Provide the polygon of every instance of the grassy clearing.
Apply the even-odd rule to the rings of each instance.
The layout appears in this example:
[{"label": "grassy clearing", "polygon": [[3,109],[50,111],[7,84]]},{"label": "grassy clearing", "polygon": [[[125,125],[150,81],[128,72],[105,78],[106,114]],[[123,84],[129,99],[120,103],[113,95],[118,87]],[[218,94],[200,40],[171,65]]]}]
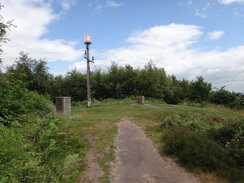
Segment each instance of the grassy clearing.
[{"label": "grassy clearing", "polygon": [[[166,119],[173,122],[180,118],[182,122],[185,119],[192,119],[192,125],[198,125],[206,129],[212,128],[213,126],[217,128],[222,126],[222,121],[233,121],[244,117],[244,115],[240,113],[223,109],[211,108],[200,108],[196,107],[167,105],[162,103],[148,104],[141,106],[133,105],[132,102],[116,102],[111,105],[106,103],[99,103],[98,105],[94,105],[92,108],[80,107],[77,106],[72,108],[72,118],[65,128],[72,133],[78,134],[82,138],[89,133],[93,138],[92,143],[86,142],[86,147],[83,153],[85,154],[91,147],[97,149],[102,155],[96,161],[100,164],[106,174],[101,178],[100,182],[109,182],[109,162],[113,161],[115,158],[114,150],[115,148],[113,144],[117,131],[116,123],[125,117],[133,117],[133,121],[141,127],[158,148],[162,147],[162,141],[163,133],[161,128],[162,122]],[[227,181],[221,179],[214,174],[209,172],[203,172],[196,168],[193,172],[198,173],[203,182],[215,182],[226,183]],[[81,176],[85,173],[82,171]]]}]

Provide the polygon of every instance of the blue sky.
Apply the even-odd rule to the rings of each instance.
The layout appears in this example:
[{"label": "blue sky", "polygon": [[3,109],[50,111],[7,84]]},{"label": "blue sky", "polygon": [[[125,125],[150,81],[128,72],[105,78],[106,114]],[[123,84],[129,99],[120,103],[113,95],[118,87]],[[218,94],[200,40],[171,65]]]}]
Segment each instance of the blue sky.
[{"label": "blue sky", "polygon": [[84,73],[86,72],[86,63],[83,55],[85,47],[83,40],[84,33],[92,33],[91,54],[95,56],[96,63],[92,64],[92,69],[100,68],[105,71],[113,61],[122,66],[129,64],[136,68],[141,68],[151,60],[156,66],[165,68],[167,74],[174,74],[179,79],[193,80],[198,76],[202,76],[215,87],[219,88],[225,86],[229,91],[244,92],[244,12],[244,0],[1,0],[5,7],[1,12],[6,21],[13,19],[17,28],[12,28],[8,36],[12,40],[3,46],[3,66],[11,65],[18,56],[20,51],[28,52],[33,59],[45,58],[48,63],[49,71],[55,75],[64,74],[71,70],[76,69]]}]

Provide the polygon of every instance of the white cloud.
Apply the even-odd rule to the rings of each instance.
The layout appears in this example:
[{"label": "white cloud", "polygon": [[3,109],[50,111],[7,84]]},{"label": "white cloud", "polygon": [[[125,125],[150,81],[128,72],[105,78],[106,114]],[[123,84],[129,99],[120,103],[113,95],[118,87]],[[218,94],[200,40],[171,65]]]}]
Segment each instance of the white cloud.
[{"label": "white cloud", "polygon": [[205,39],[210,40],[216,40],[221,38],[225,33],[225,32],[221,30],[217,30],[215,31],[210,32],[207,34],[207,38]]},{"label": "white cloud", "polygon": [[209,15],[207,15],[208,11],[212,6],[212,4],[211,3],[207,3],[204,7],[200,8],[197,8],[195,11],[195,16],[199,16],[200,17],[205,18]]},{"label": "white cloud", "polygon": [[206,12],[201,9],[196,9],[195,16],[202,17],[202,18],[206,18],[207,16]]},{"label": "white cloud", "polygon": [[74,6],[76,4],[77,0],[60,0],[57,2],[59,2],[64,10],[68,10],[72,7],[70,6]]},{"label": "white cloud", "polygon": [[106,2],[106,6],[109,7],[118,7],[124,5],[121,3],[119,3],[115,1],[111,0],[110,0]]},{"label": "white cloud", "polygon": [[219,0],[219,3],[224,4],[238,3],[244,3],[244,0]]},{"label": "white cloud", "polygon": [[129,37],[127,41],[133,44],[139,45],[143,44],[144,45],[145,44],[151,47],[152,46],[177,46],[186,47],[196,41],[196,39],[203,33],[200,31],[200,27],[192,25],[174,24],[170,24],[166,26],[156,26],[141,32],[134,32],[130,38]]},{"label": "white cloud", "polygon": [[99,0],[92,2],[88,4],[88,6],[94,9],[93,13],[97,14],[101,13],[104,9],[111,8],[116,8],[124,5],[122,4],[124,3],[120,3],[116,1],[112,0],[108,0],[104,2],[100,2]]},{"label": "white cloud", "polygon": [[[51,1],[49,2],[42,0],[1,0],[5,7],[2,11],[2,14],[6,20],[14,19],[14,24],[18,27],[10,29],[8,37],[9,37],[11,41],[3,45],[3,51],[2,57],[4,65],[8,65],[12,64],[19,55],[19,52],[22,51],[30,53],[31,57],[36,58],[41,58],[45,57],[48,61],[62,60],[71,61],[79,58],[81,54],[79,50],[74,49],[72,42],[63,40],[54,40],[44,39],[40,38],[48,32],[47,25],[57,20],[58,20],[59,16],[53,12],[51,5]],[[64,8],[68,9],[68,5],[64,5]],[[63,0],[61,3],[68,2]]]},{"label": "white cloud", "polygon": [[[213,87],[220,87],[225,86],[230,91],[234,90],[237,92],[244,92],[243,88],[244,82],[243,78],[244,76],[244,68],[243,64],[244,56],[244,46],[233,47],[223,52],[214,50],[212,51],[202,51],[198,49],[192,49],[192,44],[196,43],[203,34],[201,27],[192,25],[170,24],[171,25],[153,27],[147,30],[134,32],[127,40],[132,45],[125,47],[108,50],[102,53],[94,52],[92,55],[99,58],[90,68],[99,67],[103,70],[107,70],[113,60],[121,66],[129,64],[135,68],[141,68],[151,60],[158,67],[165,68],[167,74],[174,74],[179,79],[185,78],[189,80],[196,79],[196,76],[203,76],[205,80],[213,84]],[[70,69],[78,68],[81,71],[86,72],[86,62],[83,61],[78,63],[73,64]]]}]

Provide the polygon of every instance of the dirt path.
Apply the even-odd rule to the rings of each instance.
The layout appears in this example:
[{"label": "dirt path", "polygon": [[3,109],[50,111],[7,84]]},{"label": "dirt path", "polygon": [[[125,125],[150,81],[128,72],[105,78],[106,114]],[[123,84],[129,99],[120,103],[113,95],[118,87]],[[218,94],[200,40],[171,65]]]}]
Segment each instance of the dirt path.
[{"label": "dirt path", "polygon": [[161,158],[157,150],[139,127],[131,122],[131,119],[127,118],[123,118],[121,122],[118,123],[118,133],[117,140],[116,144],[118,149],[116,162],[114,163],[111,178],[111,183],[198,183],[198,180],[191,174],[187,173],[183,170],[178,167],[172,160],[165,158]]}]

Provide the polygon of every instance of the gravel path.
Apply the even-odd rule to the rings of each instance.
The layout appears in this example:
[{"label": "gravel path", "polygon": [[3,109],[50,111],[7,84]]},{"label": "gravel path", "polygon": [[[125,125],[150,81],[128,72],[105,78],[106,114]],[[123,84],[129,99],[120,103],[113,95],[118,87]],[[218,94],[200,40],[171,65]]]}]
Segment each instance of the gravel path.
[{"label": "gravel path", "polygon": [[180,168],[171,160],[160,156],[157,150],[153,145],[151,141],[147,138],[144,132],[136,125],[132,123],[130,118],[125,118],[120,122],[118,124],[118,134],[116,142],[117,150],[117,156],[116,161],[113,165],[111,179],[110,177],[112,183],[199,183],[199,181],[191,174]]}]

